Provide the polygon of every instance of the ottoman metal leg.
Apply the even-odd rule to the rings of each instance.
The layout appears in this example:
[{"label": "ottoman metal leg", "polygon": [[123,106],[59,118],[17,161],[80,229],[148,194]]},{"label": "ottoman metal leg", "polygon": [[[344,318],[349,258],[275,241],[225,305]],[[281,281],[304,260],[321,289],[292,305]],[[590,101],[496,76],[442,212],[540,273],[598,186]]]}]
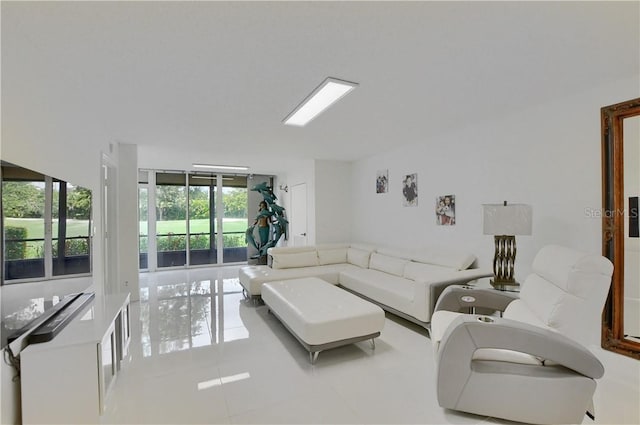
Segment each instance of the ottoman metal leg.
[{"label": "ottoman metal leg", "polygon": [[375,340],[374,338],[371,338],[370,343],[371,341],[371,349],[374,350],[376,349]]},{"label": "ottoman metal leg", "polygon": [[319,351],[313,352],[310,351],[309,353],[310,357],[310,361],[312,365],[315,364],[316,361],[318,357],[319,353]]}]

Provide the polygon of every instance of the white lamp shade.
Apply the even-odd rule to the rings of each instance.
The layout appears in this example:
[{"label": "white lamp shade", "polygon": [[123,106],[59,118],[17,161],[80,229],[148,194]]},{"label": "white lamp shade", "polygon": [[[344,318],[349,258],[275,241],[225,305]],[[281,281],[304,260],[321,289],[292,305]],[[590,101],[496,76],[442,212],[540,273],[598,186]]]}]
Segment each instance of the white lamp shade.
[{"label": "white lamp shade", "polygon": [[532,206],[524,204],[511,204],[507,205],[499,204],[484,204],[483,234],[488,235],[532,235]]}]

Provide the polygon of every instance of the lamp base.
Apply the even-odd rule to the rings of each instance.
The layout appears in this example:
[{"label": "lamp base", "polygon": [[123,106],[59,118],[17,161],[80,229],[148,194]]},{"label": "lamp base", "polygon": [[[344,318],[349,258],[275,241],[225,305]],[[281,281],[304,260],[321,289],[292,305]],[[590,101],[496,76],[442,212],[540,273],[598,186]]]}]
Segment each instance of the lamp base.
[{"label": "lamp base", "polygon": [[520,288],[520,284],[517,282],[513,280],[514,281],[496,281],[495,279],[491,279],[490,284],[493,288],[497,290],[504,291],[519,292]]},{"label": "lamp base", "polygon": [[511,286],[518,285],[514,278],[514,269],[516,253],[516,247],[515,236],[501,235],[495,235],[494,238],[495,246],[495,250],[493,262],[494,279],[490,283],[495,287],[498,285],[509,285]]}]

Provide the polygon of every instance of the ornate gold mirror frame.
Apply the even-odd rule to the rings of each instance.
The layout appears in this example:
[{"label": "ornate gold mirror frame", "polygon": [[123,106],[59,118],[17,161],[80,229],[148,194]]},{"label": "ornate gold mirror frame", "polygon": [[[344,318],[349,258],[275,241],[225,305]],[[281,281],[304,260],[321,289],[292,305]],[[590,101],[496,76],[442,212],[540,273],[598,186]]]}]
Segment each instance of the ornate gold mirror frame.
[{"label": "ornate gold mirror frame", "polygon": [[[603,194],[602,248],[603,254],[613,262],[614,268],[610,293],[604,309],[602,327],[602,347],[621,354],[640,359],[640,341],[625,336],[624,311],[624,292],[625,278],[624,274],[625,234],[625,220],[629,217],[624,192],[624,159],[623,155],[624,137],[623,124],[624,120],[631,117],[640,116],[640,98],[601,108],[602,144],[602,172]],[[640,285],[640,281],[633,284]]]}]

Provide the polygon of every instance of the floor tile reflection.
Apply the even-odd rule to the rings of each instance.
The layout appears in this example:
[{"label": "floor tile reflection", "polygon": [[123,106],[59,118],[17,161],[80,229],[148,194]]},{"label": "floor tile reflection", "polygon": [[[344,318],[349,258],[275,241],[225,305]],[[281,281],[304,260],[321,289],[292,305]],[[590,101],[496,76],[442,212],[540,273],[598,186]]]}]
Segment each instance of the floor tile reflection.
[{"label": "floor tile reflection", "polygon": [[[215,267],[211,268],[141,274],[140,301],[132,304],[132,338],[129,355],[110,395],[104,419],[105,423],[354,423],[438,423],[459,424],[506,423],[494,419],[441,409],[436,401],[434,360],[431,344],[425,330],[389,315],[374,352],[367,341],[323,352],[314,366],[310,365],[308,354],[297,341],[265,307],[244,300],[238,278],[238,267]],[[620,384],[621,374],[612,369],[611,380],[600,382],[595,405],[606,405],[621,388],[631,389],[625,400],[637,395],[638,382]],[[604,414],[596,423],[622,423],[612,409],[602,409]],[[637,412],[627,410],[623,419],[637,423]],[[603,362],[619,362],[619,357],[604,355]]]}]

